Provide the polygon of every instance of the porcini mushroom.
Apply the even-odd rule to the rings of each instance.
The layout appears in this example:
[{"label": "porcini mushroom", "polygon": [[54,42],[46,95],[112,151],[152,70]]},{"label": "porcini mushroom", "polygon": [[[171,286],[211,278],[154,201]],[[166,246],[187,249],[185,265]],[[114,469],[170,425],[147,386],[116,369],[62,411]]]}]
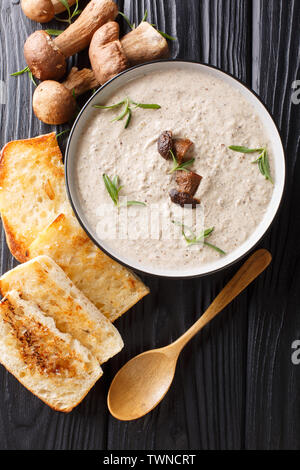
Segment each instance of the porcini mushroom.
[{"label": "porcini mushroom", "polygon": [[140,25],[122,38],[121,43],[126,56],[131,65],[141,64],[150,61],[169,57],[169,48],[166,40],[152,25],[145,21],[142,21]]},{"label": "porcini mushroom", "polygon": [[90,61],[96,77],[102,84],[131,65],[142,63],[153,60],[166,57],[170,54],[166,39],[154,28],[148,22],[143,22],[135,29],[119,40],[119,27],[117,23],[112,21],[103,26],[96,31],[91,41],[89,52]]},{"label": "porcini mushroom", "polygon": [[96,31],[91,41],[89,52],[90,61],[94,72],[99,82],[103,84],[116,75],[127,68],[129,65],[121,44],[119,40],[119,26],[117,22],[112,21],[107,23]]},{"label": "porcini mushroom", "polygon": [[[66,10],[64,4],[59,0],[21,0],[21,6],[24,13],[30,19],[41,23],[45,23],[51,21],[55,15],[61,13]],[[67,0],[69,6],[75,5],[76,0]]]},{"label": "porcini mushroom", "polygon": [[33,109],[36,116],[42,121],[47,124],[57,125],[62,124],[70,120],[74,115],[76,108],[76,104],[75,97],[79,96],[87,91],[96,87],[99,85],[92,70],[88,69],[79,70],[75,67],[73,67],[66,80],[62,83],[50,80],[47,80],[41,83],[36,89],[33,96]]},{"label": "porcini mushroom", "polygon": [[34,76],[41,80],[58,80],[62,78],[66,71],[66,58],[82,50],[88,46],[95,31],[105,23],[114,19],[118,13],[118,8],[115,2],[111,0],[91,0],[76,21],[72,24],[61,34],[54,39],[44,31],[37,31],[30,36],[25,43],[24,48],[24,53],[27,64]]}]

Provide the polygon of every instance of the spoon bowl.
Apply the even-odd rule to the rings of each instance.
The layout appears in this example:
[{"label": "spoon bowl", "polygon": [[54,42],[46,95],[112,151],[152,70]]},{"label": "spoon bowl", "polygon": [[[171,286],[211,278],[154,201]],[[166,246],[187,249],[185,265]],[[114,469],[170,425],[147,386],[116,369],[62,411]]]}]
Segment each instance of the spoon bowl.
[{"label": "spoon bowl", "polygon": [[[134,420],[144,415],[153,409],[164,397],[171,386],[175,372],[177,357],[169,353],[165,348],[145,352],[135,357],[122,367],[113,380],[108,398],[108,406],[112,415],[122,421]],[[145,393],[145,384],[147,384],[147,393]],[[124,391],[121,395],[119,392],[120,388]]]},{"label": "spoon bowl", "polygon": [[215,299],[206,311],[192,327],[178,339],[170,345],[160,349],[147,351],[132,359],[122,367],[113,380],[108,393],[108,406],[111,413],[114,417],[122,421],[129,421],[142,417],[153,409],[163,399],[170,387],[174,377],[177,361],[180,353],[186,344],[206,325],[215,317],[256,278],[265,270],[272,260],[271,254],[266,250],[258,250],[248,259]]}]

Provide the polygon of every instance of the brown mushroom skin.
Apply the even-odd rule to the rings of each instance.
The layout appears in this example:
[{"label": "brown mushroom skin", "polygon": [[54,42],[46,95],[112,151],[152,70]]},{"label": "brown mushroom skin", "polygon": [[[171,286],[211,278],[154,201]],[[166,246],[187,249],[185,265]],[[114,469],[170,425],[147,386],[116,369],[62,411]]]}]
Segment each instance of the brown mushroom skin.
[{"label": "brown mushroom skin", "polygon": [[35,32],[29,36],[24,45],[24,53],[27,64],[34,76],[41,80],[56,79],[60,79],[66,74],[66,62],[65,57],[55,45],[49,34],[42,30]]},{"label": "brown mushroom skin", "polygon": [[115,76],[119,73],[127,69],[129,64],[125,55],[123,49],[119,40],[115,40],[96,49],[90,46],[90,53],[89,55],[91,63],[95,76],[99,83],[103,84]]},{"label": "brown mushroom skin", "polygon": [[202,176],[198,175],[198,174],[191,171],[187,172],[182,171],[178,171],[176,177],[176,183],[178,184],[178,188],[180,192],[188,193],[190,196],[194,196],[198,189],[202,179]]},{"label": "brown mushroom skin", "polygon": [[157,142],[159,155],[160,154],[165,160],[168,160],[172,158],[170,150],[171,151],[173,147],[173,141],[172,132],[170,131],[164,131],[159,137]]},{"label": "brown mushroom skin", "polygon": [[119,24],[114,21],[109,21],[97,30],[94,34],[90,44],[90,48],[89,52],[90,54],[97,51],[97,47],[98,48],[109,43],[114,41],[119,40],[120,30]]},{"label": "brown mushroom skin", "polygon": [[172,201],[174,203],[181,206],[183,208],[187,208],[196,209],[197,205],[201,204],[200,203],[200,200],[193,197],[189,194],[184,192],[179,191],[176,189],[172,189],[169,194]]},{"label": "brown mushroom skin", "polygon": [[118,5],[112,0],[90,0],[89,2],[75,22],[72,24],[61,34],[54,39],[54,43],[63,54],[67,57],[69,57],[88,47],[94,34],[98,29],[109,21],[114,20],[118,14]]},{"label": "brown mushroom skin", "polygon": [[173,140],[173,149],[177,162],[180,164],[184,161],[186,154],[191,147],[193,146],[193,142],[188,139],[183,139],[179,138]]},{"label": "brown mushroom skin", "polygon": [[134,65],[144,63],[146,62],[169,57],[169,48],[166,40],[152,25],[147,22],[143,21],[140,25],[121,39],[122,46],[130,65]]},{"label": "brown mushroom skin", "polygon": [[108,21],[114,20],[118,13],[118,8],[115,2],[111,0],[91,0],[84,9],[76,21],[66,28],[60,35],[53,39],[44,31],[38,31],[29,36],[24,46],[24,53],[27,64],[34,76],[41,80],[58,80],[63,77],[66,71],[66,58],[75,54],[88,47],[93,35],[97,29]]},{"label": "brown mushroom skin", "polygon": [[57,125],[62,124],[70,120],[74,116],[76,108],[76,102],[71,91],[66,88],[63,84],[51,80],[42,82],[36,89],[33,96],[33,109],[36,116],[42,121],[47,124]]},{"label": "brown mushroom skin", "polygon": [[32,20],[37,22],[44,23],[51,21],[54,17],[55,13],[54,6],[51,0],[21,0],[21,7],[25,15]]}]

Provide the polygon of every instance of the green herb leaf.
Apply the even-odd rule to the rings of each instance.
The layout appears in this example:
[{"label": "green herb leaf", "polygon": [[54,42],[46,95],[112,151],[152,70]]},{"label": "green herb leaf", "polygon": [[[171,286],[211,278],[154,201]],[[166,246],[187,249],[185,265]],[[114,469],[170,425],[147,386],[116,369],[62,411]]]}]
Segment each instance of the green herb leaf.
[{"label": "green herb leaf", "polygon": [[70,15],[70,7],[67,0],[59,0],[65,8]]},{"label": "green herb leaf", "polygon": [[35,81],[32,73],[28,66],[22,70],[11,74],[11,76],[19,76],[24,74],[27,73],[30,79],[36,88],[37,84]]},{"label": "green herb leaf", "polygon": [[236,152],[248,154],[251,153],[262,152],[264,149],[265,148],[251,149],[247,147],[241,146],[231,146],[228,148]]},{"label": "green herb leaf", "polygon": [[76,0],[76,5],[74,10],[71,16],[71,19],[81,14],[82,10],[79,10],[79,5],[78,1],[80,0]]},{"label": "green herb leaf", "polygon": [[147,206],[147,204],[142,202],[134,201],[128,201],[127,204],[128,208],[130,206]]},{"label": "green herb leaf", "polygon": [[[181,227],[182,233],[189,247],[190,246],[196,245],[202,243],[206,246],[207,246],[221,254],[224,255],[226,254],[223,250],[216,246],[211,244],[205,240],[215,231],[214,227],[205,230],[198,236],[193,232],[191,228],[186,226],[180,222],[177,222],[172,220],[172,223]],[[187,233],[185,232],[189,232],[189,236]]]},{"label": "green herb leaf", "polygon": [[28,66],[27,66],[22,70],[18,71],[11,74],[9,75],[12,76],[18,76],[23,74],[26,73],[30,72],[30,70]]},{"label": "green herb leaf", "polygon": [[94,105],[93,107],[99,109],[113,109],[118,107],[124,104],[125,102],[125,100],[122,101],[113,105],[107,106],[98,105]]},{"label": "green herb leaf", "polygon": [[44,31],[50,35],[55,36],[59,36],[63,31],[64,30],[51,29],[47,29]]},{"label": "green herb leaf", "polygon": [[69,130],[71,129],[67,129],[63,131],[57,134],[56,133],[56,137],[57,139],[63,135],[71,131]]},{"label": "green herb leaf", "polygon": [[[107,174],[103,174],[103,178],[105,186],[110,196],[114,203],[117,207],[124,207],[124,206],[120,205],[119,200],[119,195],[120,191],[123,187],[119,184],[119,176],[115,176],[112,181]],[[134,201],[128,201],[125,205],[125,207],[136,205],[142,206],[146,206],[146,204],[142,202]]]},{"label": "green herb leaf", "polygon": [[129,18],[124,13],[119,11],[119,15],[121,15],[125,20],[129,27],[133,30],[135,29],[135,25],[131,23]]},{"label": "green herb leaf", "polygon": [[132,112],[129,106],[128,108],[128,117],[125,125],[125,129],[127,129],[130,123],[132,115]]},{"label": "green herb leaf", "polygon": [[156,104],[137,103],[132,100],[129,98],[125,98],[125,99],[115,104],[107,106],[99,105],[93,105],[94,108],[99,109],[107,110],[108,109],[114,109],[124,105],[124,109],[123,109],[122,113],[112,120],[111,122],[114,122],[122,120],[128,115],[125,125],[125,129],[127,129],[128,128],[131,121],[132,116],[132,112],[131,105],[135,105],[135,108],[150,109],[160,109],[161,107],[160,105]]},{"label": "green herb leaf", "polygon": [[133,102],[131,103],[135,105],[135,107],[145,109],[161,109],[161,106],[157,104],[149,104],[137,103]]},{"label": "green herb leaf", "polygon": [[118,206],[119,200],[119,195],[118,197],[119,191],[119,189],[114,182],[110,179],[108,175],[104,174],[103,173],[103,178],[105,186],[111,198],[116,206]]},{"label": "green herb leaf", "polygon": [[222,255],[226,255],[226,252],[225,252],[221,249],[218,247],[214,245],[209,243],[210,242],[204,241],[204,245],[209,247],[213,249]]},{"label": "green herb leaf", "polygon": [[142,18],[142,22],[145,22],[147,20],[148,16],[148,11],[146,8],[143,19]]},{"label": "green herb leaf", "polygon": [[35,80],[31,71],[29,71],[28,74],[29,77],[34,86],[37,87],[37,84]]},{"label": "green herb leaf", "polygon": [[129,107],[129,101],[128,97],[125,101],[124,106],[124,108],[121,114],[112,120],[111,122],[119,121],[123,119],[128,113]]},{"label": "green herb leaf", "polygon": [[71,24],[72,23],[72,19],[77,16],[83,11],[81,10],[79,10],[79,0],[76,0],[75,8],[74,9],[72,13],[71,10],[67,0],[59,0],[64,6],[67,11],[68,15],[68,18],[64,19],[55,16],[55,19],[60,22]]},{"label": "green herb leaf", "polygon": [[170,174],[174,173],[176,171],[184,171],[188,172],[189,171],[188,168],[194,164],[195,160],[194,158],[188,161],[179,164],[175,156],[173,151],[170,148],[170,151],[173,161],[174,164],[172,170],[168,173]]},{"label": "green herb leaf", "polygon": [[248,154],[253,153],[260,152],[259,156],[256,160],[251,163],[256,164],[258,164],[258,167],[261,173],[265,178],[267,180],[274,184],[270,172],[270,167],[267,150],[268,149],[264,148],[251,149],[247,147],[239,146],[230,146],[229,149],[240,153],[244,153]]},{"label": "green herb leaf", "polygon": [[157,29],[158,32],[165,38],[172,41],[176,41],[178,39],[175,37],[171,36],[168,34]]}]

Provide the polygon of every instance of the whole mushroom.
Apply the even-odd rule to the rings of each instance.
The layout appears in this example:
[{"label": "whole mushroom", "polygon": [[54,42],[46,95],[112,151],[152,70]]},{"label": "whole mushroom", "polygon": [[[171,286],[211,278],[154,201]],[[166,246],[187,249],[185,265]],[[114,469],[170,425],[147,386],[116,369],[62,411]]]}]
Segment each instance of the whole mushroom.
[{"label": "whole mushroom", "polygon": [[93,36],[90,44],[89,55],[93,70],[98,81],[103,84],[110,79],[130,66],[162,58],[168,57],[169,53],[168,43],[164,37],[151,25],[147,22],[143,21],[138,27],[119,40],[119,26],[116,22],[111,21],[98,29]]},{"label": "whole mushroom", "polygon": [[[21,0],[21,6],[24,13],[30,19],[41,23],[45,23],[51,21],[55,15],[67,10],[63,4],[60,0]],[[76,0],[67,0],[69,6],[75,5]]]},{"label": "whole mushroom", "polygon": [[68,122],[74,115],[76,110],[76,97],[98,86],[99,84],[92,70],[88,69],[79,70],[75,67],[73,67],[66,80],[62,83],[50,80],[47,80],[39,84],[34,93],[33,98],[33,109],[36,116],[42,121],[47,124],[58,125]]},{"label": "whole mushroom", "polygon": [[89,56],[93,71],[99,82],[103,84],[116,75],[127,68],[128,68],[129,64],[119,39],[119,26],[117,22],[112,21],[107,23],[96,31],[92,38],[89,50]]},{"label": "whole mushroom", "polygon": [[24,48],[25,59],[29,68],[34,76],[41,80],[59,80],[65,75],[66,69],[66,58],[67,58],[82,50],[88,46],[95,31],[107,22],[112,20],[118,15],[118,8],[115,2],[111,0],[91,0],[76,21],[72,24],[61,34],[54,39],[43,30],[37,31],[30,36],[25,43]]},{"label": "whole mushroom", "polygon": [[122,46],[130,65],[135,65],[163,58],[168,58],[169,54],[169,48],[166,39],[149,23],[143,20],[140,25],[122,38],[121,41]]}]

